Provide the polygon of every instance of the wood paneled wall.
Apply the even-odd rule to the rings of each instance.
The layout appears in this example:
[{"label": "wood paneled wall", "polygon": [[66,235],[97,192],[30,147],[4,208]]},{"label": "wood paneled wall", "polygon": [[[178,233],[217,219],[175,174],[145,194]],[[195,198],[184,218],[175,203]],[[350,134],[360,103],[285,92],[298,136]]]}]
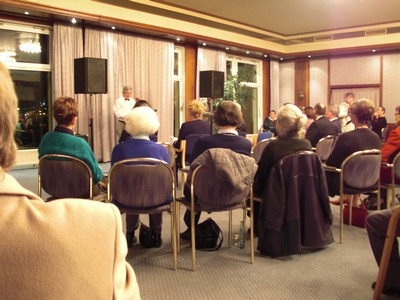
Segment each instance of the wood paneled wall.
[{"label": "wood paneled wall", "polygon": [[295,64],[295,96],[294,94],[295,104],[298,106],[305,106],[303,107],[309,106],[309,98],[310,100],[309,91],[309,84],[310,78],[309,65],[309,61],[296,61]]},{"label": "wood paneled wall", "polygon": [[188,107],[188,102],[196,98],[196,80],[197,58],[197,48],[192,46],[185,46],[185,120],[189,122],[189,115],[187,107]]},{"label": "wood paneled wall", "polygon": [[[264,120],[269,113],[270,109],[270,61],[268,60],[263,60],[262,69],[263,67],[263,95],[262,93],[263,101],[263,114],[262,119]],[[261,125],[259,123],[258,127]]]}]

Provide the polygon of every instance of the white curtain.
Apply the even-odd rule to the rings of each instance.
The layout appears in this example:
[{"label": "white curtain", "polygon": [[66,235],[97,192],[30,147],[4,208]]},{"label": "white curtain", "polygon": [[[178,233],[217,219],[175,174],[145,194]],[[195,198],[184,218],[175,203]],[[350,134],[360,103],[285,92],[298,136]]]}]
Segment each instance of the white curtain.
[{"label": "white curtain", "polygon": [[[65,96],[74,97],[78,102],[79,108],[81,112],[85,99],[83,95],[74,95],[74,59],[77,58],[83,57],[83,42],[82,29],[78,27],[60,24],[54,24],[53,33],[53,64],[54,68],[53,75],[53,100],[54,100],[61,96]],[[82,118],[82,113],[80,113],[80,118],[78,118],[78,124],[76,128],[77,132],[84,134],[88,133],[86,117]],[[53,122],[53,126],[55,126],[56,122]]]},{"label": "white curtain", "polygon": [[277,112],[281,105],[280,103],[279,96],[279,70],[280,70],[279,66],[279,62],[271,60],[270,65],[270,110],[274,110]]},{"label": "white curtain", "polygon": [[173,43],[142,38],[123,34],[92,29],[85,29],[85,57],[107,58],[108,70],[108,94],[95,95],[91,97],[87,94],[85,105],[80,112],[81,115],[94,115],[94,149],[97,159],[104,161],[110,160],[112,150],[116,143],[115,120],[112,108],[116,99],[122,95],[122,89],[124,85],[131,85],[133,89],[133,96],[149,101],[152,106],[158,110],[161,126],[158,135],[159,141],[168,141],[173,132],[173,119],[169,116],[173,115],[173,59]]},{"label": "white curtain", "polygon": [[223,51],[214,50],[202,48],[198,48],[197,53],[197,59],[196,94],[199,99],[199,77],[200,71],[208,71],[206,70],[220,71],[224,72],[226,79],[226,53]]},{"label": "white curtain", "polygon": [[331,96],[330,103],[339,104],[343,102],[344,101],[344,97],[347,92],[353,92],[355,96],[354,99],[358,99],[365,98],[371,100],[375,105],[377,107],[379,106],[380,94],[380,88],[376,87],[373,87],[369,88],[363,88],[341,89],[332,89],[331,92]]}]

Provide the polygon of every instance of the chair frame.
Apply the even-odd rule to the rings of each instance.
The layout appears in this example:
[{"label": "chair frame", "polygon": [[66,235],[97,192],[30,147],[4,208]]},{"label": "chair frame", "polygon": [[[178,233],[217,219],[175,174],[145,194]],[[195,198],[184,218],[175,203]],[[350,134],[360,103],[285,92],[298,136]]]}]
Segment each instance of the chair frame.
[{"label": "chair frame", "polygon": [[[400,184],[396,184],[395,182],[397,175],[396,177],[396,172],[395,167],[397,163],[400,163],[400,162],[397,161],[400,160],[400,151],[395,157],[393,160],[393,162],[391,163],[382,162],[382,165],[390,168],[391,170],[391,183],[385,183],[381,184],[381,188],[387,189],[391,189],[392,194],[391,201],[388,201],[388,196],[386,202],[387,208],[390,208],[392,201],[394,204],[395,196],[395,188],[400,186]],[[379,203],[381,202],[379,201],[378,201]]]},{"label": "chair frame", "polygon": [[176,187],[175,174],[171,166],[167,163],[165,161],[153,158],[129,158],[131,159],[126,159],[116,162],[111,168],[109,172],[107,184],[107,201],[111,203],[113,198],[111,197],[112,193],[110,183],[112,176],[113,172],[121,165],[129,163],[139,163],[137,164],[150,163],[160,165],[166,168],[171,176],[172,187],[172,201],[170,205],[170,209],[168,212],[171,216],[171,237],[172,241],[173,261],[173,268],[176,272],[177,268],[177,244],[176,215],[175,211],[176,207]]},{"label": "chair frame", "polygon": [[[343,214],[344,202],[344,181],[343,170],[348,162],[357,156],[374,155],[381,155],[381,151],[376,149],[370,150],[364,150],[355,152],[347,157],[342,163],[340,169],[330,166],[323,165],[325,170],[331,172],[335,172],[340,174],[340,243],[342,243],[343,237],[344,218]],[[351,204],[355,195],[352,195],[349,207],[349,226],[351,226],[352,220],[352,206]],[[376,183],[378,188],[377,189],[378,199],[380,199],[380,174],[378,174],[378,178]],[[380,210],[380,201],[378,201],[378,210]],[[360,191],[362,190],[360,187]]]},{"label": "chair frame", "polygon": [[[191,214],[191,243],[192,265],[192,271],[196,271],[196,255],[195,232],[195,193],[194,188],[196,180],[196,176],[203,166],[199,166],[193,171],[191,184],[190,189],[190,193],[191,197],[190,206],[184,202],[178,201],[176,210],[177,214],[177,220],[179,220],[179,207],[180,203],[184,204],[190,210]],[[248,209],[246,205],[246,201],[247,197],[244,198],[242,202],[243,215],[244,227],[244,232],[246,232],[246,212],[250,209],[250,256],[251,264],[254,264],[254,254],[255,250],[254,243],[254,221],[253,188],[253,184],[251,183],[249,192],[250,208]],[[228,241],[228,246],[231,247],[232,245],[232,208],[229,212],[229,218]],[[179,225],[177,231],[177,236],[179,236]],[[180,244],[178,241],[178,249],[180,248]]]},{"label": "chair frame", "polygon": [[40,165],[43,161],[48,159],[49,158],[62,159],[63,161],[70,160],[75,161],[83,165],[86,169],[88,173],[89,177],[89,199],[93,201],[93,175],[91,170],[89,166],[82,160],[75,157],[69,155],[59,154],[45,154],[39,159],[38,176],[38,193],[39,197],[42,197],[42,187],[41,180]]},{"label": "chair frame", "polygon": [[393,211],[392,215],[390,219],[387,232],[383,250],[381,260],[379,265],[379,269],[376,281],[376,284],[374,292],[373,299],[380,300],[381,296],[384,285],[385,280],[390,259],[392,249],[394,240],[397,236],[396,233],[397,226],[400,219],[400,207],[396,207]]},{"label": "chair frame", "polygon": [[262,152],[261,151],[260,157],[255,157],[254,154],[256,149],[260,147],[262,147],[264,151],[265,148],[268,144],[270,142],[273,140],[277,139],[277,137],[272,137],[270,138],[264,139],[260,141],[252,148],[251,155],[256,161],[258,164],[258,162],[261,158],[261,156]]},{"label": "chair frame", "polygon": [[[319,152],[319,150],[322,144],[323,143],[327,141],[331,141],[333,144],[335,137],[334,135],[328,135],[328,136],[321,138],[318,142],[315,148],[315,152],[320,158],[322,162],[326,161],[328,159],[322,159],[322,157]],[[329,155],[328,156],[329,158]]]}]

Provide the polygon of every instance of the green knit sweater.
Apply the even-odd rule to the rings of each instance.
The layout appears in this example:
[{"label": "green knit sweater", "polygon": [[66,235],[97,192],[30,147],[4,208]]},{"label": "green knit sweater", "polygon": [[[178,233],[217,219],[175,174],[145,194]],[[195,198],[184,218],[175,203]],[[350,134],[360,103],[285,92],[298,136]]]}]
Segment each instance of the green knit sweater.
[{"label": "green knit sweater", "polygon": [[44,135],[38,148],[39,152],[39,158],[46,154],[60,154],[69,155],[75,157],[84,161],[90,168],[92,170],[94,183],[98,183],[102,178],[102,171],[92,151],[87,142],[83,139],[66,133],[52,131]]}]

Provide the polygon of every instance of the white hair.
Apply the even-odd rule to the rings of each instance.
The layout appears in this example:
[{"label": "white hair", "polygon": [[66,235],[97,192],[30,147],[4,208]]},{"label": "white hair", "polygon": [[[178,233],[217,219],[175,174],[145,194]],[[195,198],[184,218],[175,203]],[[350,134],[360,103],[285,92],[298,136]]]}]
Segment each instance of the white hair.
[{"label": "white hair", "polygon": [[277,115],[277,122],[276,129],[278,132],[279,136],[292,136],[296,134],[303,129],[306,123],[307,118],[301,111],[298,107],[292,104],[286,104],[279,109]]},{"label": "white hair", "polygon": [[145,106],[135,108],[125,117],[126,125],[125,129],[129,134],[133,136],[140,135],[148,135],[153,134],[160,128],[160,123],[157,114],[152,108]]}]

